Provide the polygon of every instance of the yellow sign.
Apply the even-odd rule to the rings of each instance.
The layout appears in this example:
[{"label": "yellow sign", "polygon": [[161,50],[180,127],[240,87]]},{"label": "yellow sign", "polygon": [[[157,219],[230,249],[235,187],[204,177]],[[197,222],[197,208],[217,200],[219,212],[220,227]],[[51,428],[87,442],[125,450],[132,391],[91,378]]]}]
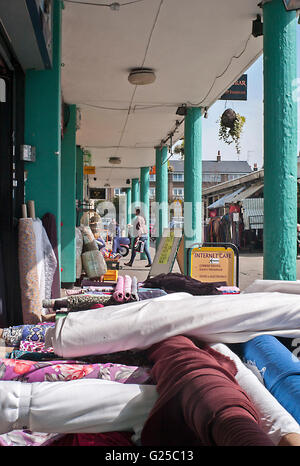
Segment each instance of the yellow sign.
[{"label": "yellow sign", "polygon": [[222,247],[203,247],[199,248],[194,248],[191,250],[190,263],[191,268],[190,273],[191,277],[202,282],[226,282],[227,286],[231,286],[234,285],[234,251],[230,247],[226,248]]},{"label": "yellow sign", "polygon": [[84,166],[83,169],[83,173],[86,175],[92,175],[96,173],[96,169],[95,166]]},{"label": "yellow sign", "polygon": [[158,263],[161,264],[167,264],[173,247],[174,239],[174,232],[171,232],[169,237],[165,238],[165,240],[163,248],[159,257],[159,259]]}]

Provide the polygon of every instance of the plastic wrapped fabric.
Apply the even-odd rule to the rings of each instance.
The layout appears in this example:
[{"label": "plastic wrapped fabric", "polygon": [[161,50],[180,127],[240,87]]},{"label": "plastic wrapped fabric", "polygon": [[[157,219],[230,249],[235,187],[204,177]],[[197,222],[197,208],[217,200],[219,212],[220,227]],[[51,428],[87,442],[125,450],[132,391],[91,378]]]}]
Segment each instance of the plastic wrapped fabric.
[{"label": "plastic wrapped fabric", "polygon": [[137,277],[135,275],[132,279],[131,288],[131,300],[133,301],[137,301],[139,300],[138,289]]},{"label": "plastic wrapped fabric", "polygon": [[107,266],[102,254],[101,253],[98,249],[85,252],[82,255],[82,262],[84,270],[89,278],[98,278],[104,275],[107,271]]},{"label": "plastic wrapped fabric", "polygon": [[21,294],[23,321],[24,324],[34,324],[41,321],[42,309],[42,303],[40,293],[39,279],[36,249],[36,240],[34,230],[34,224],[32,218],[19,218],[18,239],[18,248],[19,270]]},{"label": "plastic wrapped fabric", "polygon": [[75,231],[76,239],[76,279],[78,279],[81,277],[82,271],[82,261],[81,256],[83,248],[83,238],[82,233],[79,227],[76,227]]},{"label": "plastic wrapped fabric", "polygon": [[59,298],[61,293],[60,288],[60,275],[58,251],[57,228],[56,223],[56,219],[54,215],[50,213],[46,213],[42,218],[42,222],[50,242],[53,249],[54,254],[56,258],[56,267],[53,278],[51,293],[51,298]]}]

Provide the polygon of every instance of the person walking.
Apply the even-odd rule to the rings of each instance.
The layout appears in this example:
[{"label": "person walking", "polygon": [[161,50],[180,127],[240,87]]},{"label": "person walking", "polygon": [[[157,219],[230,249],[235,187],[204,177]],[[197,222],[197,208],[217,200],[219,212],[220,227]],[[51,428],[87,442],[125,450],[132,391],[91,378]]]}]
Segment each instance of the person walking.
[{"label": "person walking", "polygon": [[129,262],[123,265],[131,267],[135,259],[137,251],[138,251],[137,247],[141,242],[143,247],[143,251],[139,251],[145,253],[147,257],[148,261],[147,267],[151,267],[152,263],[150,253],[148,246],[148,230],[146,225],[145,218],[141,215],[141,211],[138,207],[135,212],[136,216],[133,223],[133,233],[134,239],[131,258]]}]

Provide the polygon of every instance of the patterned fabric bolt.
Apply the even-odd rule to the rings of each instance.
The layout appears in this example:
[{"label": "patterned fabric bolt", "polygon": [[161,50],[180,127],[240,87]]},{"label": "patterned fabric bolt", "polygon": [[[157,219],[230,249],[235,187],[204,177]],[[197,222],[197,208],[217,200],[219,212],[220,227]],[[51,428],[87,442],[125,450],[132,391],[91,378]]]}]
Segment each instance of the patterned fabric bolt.
[{"label": "patterned fabric bolt", "polygon": [[39,284],[36,259],[36,245],[33,227],[33,222],[31,218],[23,218],[19,220],[19,226],[18,235],[19,239],[18,244],[19,268],[22,305],[23,321],[24,324],[34,324],[41,321],[41,317],[42,305],[39,290]]}]

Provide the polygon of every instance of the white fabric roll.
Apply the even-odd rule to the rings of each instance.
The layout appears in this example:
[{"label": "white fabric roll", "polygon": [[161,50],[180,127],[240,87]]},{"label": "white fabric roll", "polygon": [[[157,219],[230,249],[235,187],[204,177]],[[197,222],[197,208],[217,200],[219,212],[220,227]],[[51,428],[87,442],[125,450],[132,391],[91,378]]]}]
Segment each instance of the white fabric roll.
[{"label": "white fabric roll", "polygon": [[273,280],[255,280],[252,284],[247,287],[241,294],[251,293],[274,292],[287,293],[296,294],[300,294],[300,280],[295,281]]},{"label": "white fabric roll", "polygon": [[236,354],[223,344],[210,345],[215,350],[234,361],[238,371],[236,375],[236,379],[242,389],[246,392],[258,411],[261,417],[261,426],[264,431],[271,439],[276,446],[282,437],[287,434],[292,433],[300,434],[300,426],[296,421],[274,397],[251,371],[247,368]]},{"label": "white fabric roll", "polygon": [[278,293],[255,293],[232,295],[200,296],[193,296],[186,293],[175,293],[158,298],[119,305],[106,307],[101,310],[90,310],[68,314],[57,321],[55,327],[48,329],[46,333],[46,346],[53,346],[56,354],[65,358],[96,354],[110,353],[137,348],[143,349],[171,336],[183,334],[189,336],[194,336],[210,343],[237,343],[250,340],[259,335],[266,334],[295,338],[300,336],[300,300],[298,295]]},{"label": "white fabric roll", "polygon": [[13,381],[0,381],[0,406],[1,410],[0,425],[0,433],[5,433],[17,429],[28,429],[36,432],[59,433],[97,433],[113,431],[131,431],[135,434],[133,440],[138,441],[144,424],[158,396],[155,386],[151,385],[123,384],[111,381],[96,379],[81,379],[65,382],[45,382],[25,383]]}]

